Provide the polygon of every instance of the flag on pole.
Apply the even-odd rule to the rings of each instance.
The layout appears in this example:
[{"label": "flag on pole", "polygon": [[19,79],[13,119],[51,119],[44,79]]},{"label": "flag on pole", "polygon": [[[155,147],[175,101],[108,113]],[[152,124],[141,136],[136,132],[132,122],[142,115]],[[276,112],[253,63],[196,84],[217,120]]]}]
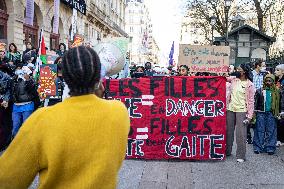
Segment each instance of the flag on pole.
[{"label": "flag on pole", "polygon": [[174,53],[174,40],[172,44],[172,45],[169,56],[169,66],[172,66],[174,61],[173,57]]},{"label": "flag on pole", "polygon": [[40,67],[42,64],[46,64],[47,62],[46,55],[46,51],[44,39],[43,34],[43,30],[42,28],[40,32],[39,45],[39,49],[36,63],[36,67],[34,71],[34,79],[37,80],[39,76],[40,68]]},{"label": "flag on pole", "polygon": [[40,52],[39,56],[40,54],[40,59],[42,64],[46,64],[47,63],[46,52],[46,48],[44,38],[42,34],[41,38],[42,36],[41,41],[40,47],[40,51],[39,54]]}]

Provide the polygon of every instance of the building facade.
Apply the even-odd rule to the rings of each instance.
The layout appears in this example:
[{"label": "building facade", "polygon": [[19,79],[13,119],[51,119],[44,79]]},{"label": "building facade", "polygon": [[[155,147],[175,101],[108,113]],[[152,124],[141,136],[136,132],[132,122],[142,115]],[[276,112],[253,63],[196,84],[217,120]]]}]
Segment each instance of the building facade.
[{"label": "building facade", "polygon": [[[283,0],[275,0],[274,3],[270,9],[266,14],[264,18],[265,35],[266,34],[272,36],[276,38],[276,41],[271,45],[270,50],[270,54],[280,53],[278,52],[284,51],[284,11],[283,13],[284,7]],[[244,4],[246,5],[239,6],[236,11],[238,14],[245,18],[245,24],[247,24],[255,28],[258,28],[258,20],[254,5],[252,4]]]},{"label": "building facade", "polygon": [[[59,11],[59,30],[58,34],[53,33],[52,28],[53,28],[54,12],[54,0],[34,0],[34,16],[33,25],[25,24],[26,0],[0,0],[0,41],[4,42],[8,44],[14,42],[18,47],[19,51],[25,50],[25,43],[29,41],[36,47],[38,47],[38,41],[41,29],[43,29],[43,33],[46,45],[49,49],[54,49],[58,48],[58,44],[62,42],[66,44],[70,39],[72,28],[72,22],[73,8],[67,5],[65,0],[60,0]],[[124,31],[125,25],[125,7],[126,5],[124,0],[112,0],[108,1],[100,0],[88,0],[82,1],[79,2],[84,2],[86,6],[86,11],[84,14],[77,10],[76,33],[82,35],[87,43],[96,44],[101,38],[122,36],[127,37],[127,35]]]},{"label": "building facade", "polygon": [[154,38],[152,28],[153,28],[150,17],[148,9],[144,4],[143,0],[127,0],[126,13],[125,12],[126,27],[126,31],[130,37],[131,41],[130,46],[130,59],[131,65],[142,65],[146,62],[158,63],[159,62],[158,58],[159,48]]}]

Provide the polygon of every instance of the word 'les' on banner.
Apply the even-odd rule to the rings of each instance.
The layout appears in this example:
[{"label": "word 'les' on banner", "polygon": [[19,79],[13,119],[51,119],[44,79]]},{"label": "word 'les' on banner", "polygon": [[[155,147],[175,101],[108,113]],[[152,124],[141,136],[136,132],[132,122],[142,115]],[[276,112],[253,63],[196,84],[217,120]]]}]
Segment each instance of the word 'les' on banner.
[{"label": "word 'les' on banner", "polygon": [[116,99],[124,102],[128,109],[131,120],[131,127],[128,139],[126,158],[133,159],[154,159],[158,160],[163,159],[214,160],[222,160],[225,158],[226,108],[226,79],[223,77],[152,77],[148,78],[111,80],[106,80],[105,85],[108,99]]},{"label": "word 'les' on banner", "polygon": [[189,45],[181,44],[179,48],[179,65],[187,65],[190,69],[191,72],[200,72],[221,73],[227,73],[228,71],[229,66],[230,48],[229,46],[207,46],[193,45]]}]

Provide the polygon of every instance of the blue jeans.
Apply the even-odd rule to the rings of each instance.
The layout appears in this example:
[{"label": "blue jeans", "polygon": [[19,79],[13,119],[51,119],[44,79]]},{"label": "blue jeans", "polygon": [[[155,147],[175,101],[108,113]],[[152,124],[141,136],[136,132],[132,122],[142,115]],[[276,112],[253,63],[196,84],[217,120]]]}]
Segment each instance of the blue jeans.
[{"label": "blue jeans", "polygon": [[258,112],[256,115],[256,122],[254,130],[253,147],[254,151],[263,152],[275,152],[276,148],[277,136],[277,128],[276,121],[272,113],[273,112]]},{"label": "blue jeans", "polygon": [[24,122],[33,112],[34,111],[26,111],[22,112],[13,112],[12,114],[13,126],[12,135],[14,138],[17,133],[21,126]]}]

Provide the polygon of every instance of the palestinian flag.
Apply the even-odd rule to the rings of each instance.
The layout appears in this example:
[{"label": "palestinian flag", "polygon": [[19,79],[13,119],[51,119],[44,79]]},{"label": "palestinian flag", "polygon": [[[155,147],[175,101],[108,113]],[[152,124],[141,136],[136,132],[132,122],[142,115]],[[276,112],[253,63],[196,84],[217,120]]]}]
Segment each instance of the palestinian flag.
[{"label": "palestinian flag", "polygon": [[41,64],[46,64],[47,63],[46,52],[46,48],[43,34],[41,37],[40,50],[40,54],[39,54],[41,62],[43,63]]},{"label": "palestinian flag", "polygon": [[44,42],[43,30],[41,29],[39,41],[39,51],[38,56],[36,62],[36,68],[35,68],[33,76],[34,76],[35,81],[37,81],[39,77],[40,67],[42,64],[46,64],[47,62],[46,53],[45,40]]}]

